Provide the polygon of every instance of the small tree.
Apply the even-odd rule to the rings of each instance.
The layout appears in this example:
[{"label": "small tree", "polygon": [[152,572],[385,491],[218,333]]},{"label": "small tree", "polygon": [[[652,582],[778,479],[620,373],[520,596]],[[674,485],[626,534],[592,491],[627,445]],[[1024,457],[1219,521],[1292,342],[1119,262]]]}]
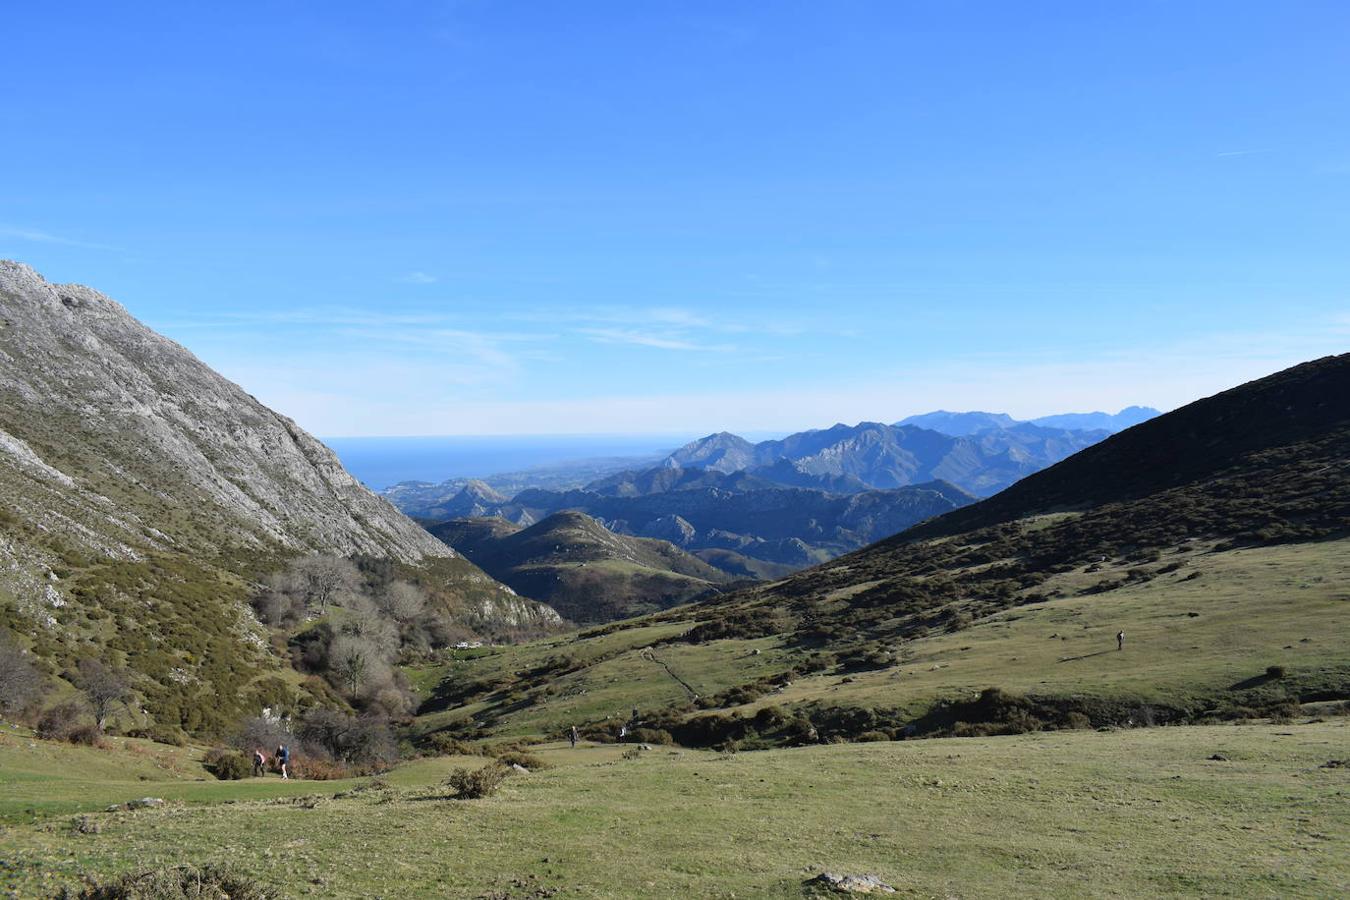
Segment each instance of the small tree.
[{"label": "small tree", "polygon": [[45,691],[46,685],[42,675],[32,663],[29,654],[6,632],[0,632],[0,711],[9,716],[22,712],[37,702]]},{"label": "small tree", "polygon": [[122,670],[111,667],[96,659],[86,658],[79,661],[77,668],[76,682],[88,698],[98,729],[102,732],[108,718],[117,706],[124,703],[131,695],[130,687],[125,674]]},{"label": "small tree", "polygon": [[289,571],[294,577],[296,586],[303,592],[307,605],[318,608],[320,614],[326,613],[329,605],[343,592],[358,592],[361,582],[359,573],[354,565],[347,560],[331,555],[314,554],[299,559],[292,563]]},{"label": "small tree", "polygon": [[396,581],[389,584],[379,597],[378,604],[381,611],[402,626],[415,621],[425,610],[425,596],[422,590],[411,583],[400,581]]},{"label": "small tree", "polygon": [[337,636],[330,646],[328,656],[328,669],[350,696],[357,697],[381,660],[378,652],[370,642],[358,636],[344,635]]}]

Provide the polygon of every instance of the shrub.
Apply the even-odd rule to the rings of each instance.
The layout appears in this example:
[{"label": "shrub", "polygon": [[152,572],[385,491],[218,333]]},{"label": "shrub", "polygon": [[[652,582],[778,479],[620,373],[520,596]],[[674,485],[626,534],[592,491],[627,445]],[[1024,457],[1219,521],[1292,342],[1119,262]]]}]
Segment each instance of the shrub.
[{"label": "shrub", "polygon": [[215,900],[222,897],[231,900],[266,900],[273,895],[252,879],[221,866],[212,865],[199,868],[192,866],[177,866],[124,875],[103,883],[92,881],[77,894],[65,890],[59,896],[84,900],[183,900]]},{"label": "shrub", "polygon": [[497,756],[497,762],[508,767],[516,765],[531,771],[538,771],[548,768],[549,764],[538,756],[530,753],[518,751],[510,751]]},{"label": "shrub", "polygon": [[304,743],[323,752],[341,762],[359,765],[382,763],[387,764],[397,759],[397,747],[387,721],[377,716],[354,717],[330,709],[316,709],[307,712],[299,724],[298,735]]},{"label": "shrub", "polygon": [[668,730],[656,728],[648,728],[642,727],[631,730],[629,737],[633,742],[667,745],[675,744],[673,736]]},{"label": "shrub", "polygon": [[1087,729],[1093,727],[1090,718],[1084,713],[1077,711],[1071,711],[1066,714],[1064,722],[1064,727],[1070,729]]},{"label": "shrub", "polygon": [[252,766],[250,758],[242,752],[225,748],[214,748],[206,754],[203,760],[203,766],[220,780],[239,780],[252,776]]},{"label": "shrub", "polygon": [[1271,665],[1266,668],[1265,673],[1268,678],[1273,679],[1283,679],[1287,674],[1287,670],[1285,666],[1281,665]]},{"label": "shrub", "polygon": [[370,765],[354,768],[343,763],[311,756],[307,756],[292,762],[292,777],[318,781],[338,780],[365,774],[376,774],[383,771],[388,771],[387,767]]},{"label": "shrub", "polygon": [[102,738],[102,732],[95,723],[79,723],[69,730],[65,738],[68,743],[90,746],[99,746]]},{"label": "shrub", "polygon": [[876,742],[889,741],[893,738],[885,732],[873,730],[861,733],[854,739],[858,742]]},{"label": "shrub", "polygon": [[426,746],[433,753],[440,755],[457,755],[468,756],[479,755],[479,748],[469,742],[456,738],[444,732],[438,732],[430,735],[426,740]]},{"label": "shrub", "polygon": [[445,785],[453,790],[457,799],[481,799],[495,794],[511,770],[505,766],[494,762],[476,770],[456,769],[446,780]]},{"label": "shrub", "polygon": [[39,718],[35,732],[40,739],[67,741],[73,732],[79,727],[86,714],[84,706],[76,701],[67,701],[44,710]]},{"label": "shrub", "polygon": [[137,738],[150,740],[158,743],[180,747],[186,746],[188,742],[188,737],[182,729],[176,726],[166,725],[155,725],[153,726],[133,729],[127,732],[127,736]]}]

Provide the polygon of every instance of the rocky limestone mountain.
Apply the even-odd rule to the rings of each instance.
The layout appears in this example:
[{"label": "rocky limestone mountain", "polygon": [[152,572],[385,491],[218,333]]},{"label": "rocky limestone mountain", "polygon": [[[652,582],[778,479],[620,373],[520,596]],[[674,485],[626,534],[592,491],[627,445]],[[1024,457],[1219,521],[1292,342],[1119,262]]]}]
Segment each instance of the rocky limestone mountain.
[{"label": "rocky limestone mountain", "polygon": [[1056,414],[1023,421],[1017,420],[1007,414],[976,411],[956,412],[941,410],[910,416],[898,422],[896,426],[911,425],[953,436],[969,436],[995,429],[1008,429],[1027,424],[1053,429],[1077,431],[1102,431],[1116,433],[1162,414],[1152,407],[1130,406],[1113,415],[1104,412]]},{"label": "rocky limestone mountain", "polygon": [[1041,417],[1031,420],[1033,424],[1051,428],[1070,429],[1101,429],[1116,433],[1161,415],[1160,411],[1151,407],[1129,406],[1114,414],[1102,412],[1058,414]]},{"label": "rocky limestone mountain", "polygon": [[107,656],[147,676],[146,685],[176,685],[155,698],[160,708],[172,710],[187,691],[214,693],[228,706],[257,673],[287,664],[271,655],[266,636],[245,604],[250,584],[289,558],[311,553],[378,558],[421,569],[451,613],[467,624],[520,628],[559,622],[556,612],[512,593],[356,481],[323,444],[202,363],[183,347],[145,327],[115,301],[85,286],[50,284],[25,264],[0,261],[0,624],[24,636],[39,656],[60,667],[81,655]]},{"label": "rocky limestone mountain", "polygon": [[323,444],[200,362],[183,347],[145,327],[113,300],[84,286],[49,284],[27,265],[0,261],[0,459],[10,513],[37,524],[75,548],[132,559],[151,549],[214,554],[223,549],[367,553],[408,562],[454,554],[383,500],[360,485]]},{"label": "rocky limestone mountain", "polygon": [[427,517],[444,518],[465,518],[500,517],[521,526],[531,526],[536,520],[531,514],[512,502],[508,496],[497,491],[481,480],[471,478],[455,496],[423,514]]},{"label": "rocky limestone mountain", "polygon": [[932,412],[910,416],[896,423],[897,426],[909,425],[953,436],[964,436],[974,434],[993,428],[1006,428],[1018,423],[1007,413],[994,413],[979,411],[957,412],[938,410]]},{"label": "rocky limestone mountain", "polygon": [[1054,429],[1023,422],[1004,427],[996,421],[989,427],[961,437],[907,424],[893,425],[869,422],[801,432],[781,439],[752,444],[724,433],[709,436],[682,447],[664,461],[665,467],[710,470],[728,473],[741,471],[764,480],[837,492],[895,488],[943,479],[978,496],[987,496],[1108,436],[1110,432]]}]

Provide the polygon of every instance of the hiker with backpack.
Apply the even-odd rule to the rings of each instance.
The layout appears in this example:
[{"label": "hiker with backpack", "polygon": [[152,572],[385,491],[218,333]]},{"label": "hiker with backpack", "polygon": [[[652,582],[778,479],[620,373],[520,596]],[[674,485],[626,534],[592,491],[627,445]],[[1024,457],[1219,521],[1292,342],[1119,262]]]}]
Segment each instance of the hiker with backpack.
[{"label": "hiker with backpack", "polygon": [[278,747],[276,753],[277,762],[283,779],[285,780],[289,779],[289,773],[288,768],[290,759],[290,755],[288,746],[283,744]]}]

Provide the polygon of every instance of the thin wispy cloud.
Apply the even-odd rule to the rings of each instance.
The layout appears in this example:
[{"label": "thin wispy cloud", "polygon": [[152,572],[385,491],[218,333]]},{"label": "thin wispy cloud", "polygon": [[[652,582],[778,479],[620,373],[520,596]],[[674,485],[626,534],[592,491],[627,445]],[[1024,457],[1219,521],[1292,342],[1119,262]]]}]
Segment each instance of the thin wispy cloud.
[{"label": "thin wispy cloud", "polygon": [[421,271],[414,271],[398,277],[396,280],[400,283],[415,285],[430,285],[438,282],[439,280],[437,276]]},{"label": "thin wispy cloud", "polygon": [[634,329],[614,328],[582,328],[575,331],[595,342],[606,344],[623,344],[675,351],[714,352],[730,352],[736,349],[733,345],[700,343],[679,335]]},{"label": "thin wispy cloud", "polygon": [[1261,148],[1259,149],[1248,149],[1218,152],[1214,155],[1219,158],[1227,158],[1266,154],[1274,151],[1268,148]]},{"label": "thin wispy cloud", "polygon": [[105,244],[74,239],[37,229],[8,225],[0,225],[0,238],[5,238],[27,242],[48,244],[88,249],[118,251],[120,248]]}]

